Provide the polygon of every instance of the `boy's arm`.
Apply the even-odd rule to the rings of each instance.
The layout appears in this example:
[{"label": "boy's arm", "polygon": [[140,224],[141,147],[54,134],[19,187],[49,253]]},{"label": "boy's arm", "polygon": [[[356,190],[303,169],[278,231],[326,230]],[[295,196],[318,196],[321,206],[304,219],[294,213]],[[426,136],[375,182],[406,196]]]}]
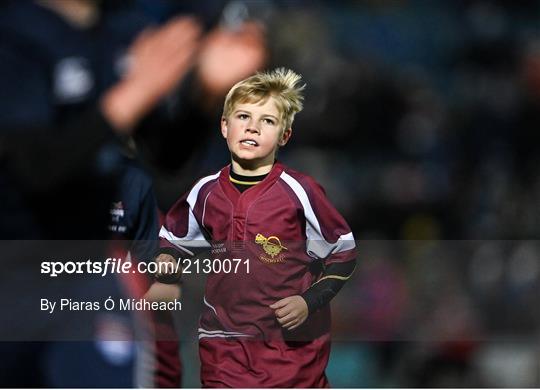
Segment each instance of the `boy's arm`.
[{"label": "boy's arm", "polygon": [[300,295],[285,298],[269,306],[275,310],[276,316],[281,325],[287,329],[291,330],[301,325],[308,316],[328,303],[339,291],[352,274],[356,263],[356,250],[354,238],[350,228],[344,219],[328,200],[321,186],[312,179],[305,177],[288,177],[287,182],[298,196],[303,206],[306,219],[306,250],[309,256],[315,259],[324,260],[325,270],[322,276],[308,289]]},{"label": "boy's arm", "polygon": [[354,238],[350,228],[344,219],[330,202],[321,186],[314,181],[307,182],[308,194],[314,215],[314,220],[307,222],[320,227],[313,226],[312,229],[321,233],[317,240],[311,240],[307,246],[309,255],[316,258],[324,259],[324,271],[317,281],[301,295],[306,302],[309,314],[313,313],[329,303],[338,293],[354,271],[356,264],[356,248]]},{"label": "boy's arm", "polygon": [[351,277],[356,265],[356,259],[342,263],[335,263],[328,265],[318,281],[317,281],[307,290],[301,295],[306,302],[309,314],[314,312],[329,303],[337,294],[349,278]]},{"label": "boy's arm", "polygon": [[176,283],[180,280],[181,274],[181,266],[178,262],[185,258],[192,257],[196,254],[210,248],[210,244],[205,235],[193,211],[197,197],[191,196],[193,189],[176,202],[166,215],[163,225],[159,232],[160,244],[155,256],[157,264],[162,263],[167,264],[167,267],[161,267],[160,271],[156,275],[156,279],[160,282],[170,284]]},{"label": "boy's arm", "polygon": [[356,260],[352,260],[347,262],[332,264],[328,266],[320,279],[301,295],[296,295],[284,298],[269,306],[275,311],[276,317],[281,326],[288,330],[292,330],[298,327],[306,320],[308,316],[328,303],[339,291],[352,274],[356,264]]}]

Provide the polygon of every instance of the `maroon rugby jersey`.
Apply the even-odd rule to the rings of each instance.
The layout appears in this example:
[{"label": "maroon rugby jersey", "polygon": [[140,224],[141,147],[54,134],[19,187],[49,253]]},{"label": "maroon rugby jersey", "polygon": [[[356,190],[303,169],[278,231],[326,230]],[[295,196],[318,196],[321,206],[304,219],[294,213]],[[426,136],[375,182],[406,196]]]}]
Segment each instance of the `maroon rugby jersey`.
[{"label": "maroon rugby jersey", "polygon": [[[214,175],[203,178],[169,210],[160,232],[161,246],[175,248],[195,260],[202,251],[210,250],[210,254],[202,258],[220,259],[221,266],[208,275],[204,301],[206,310],[201,316],[199,332],[203,385],[240,387],[299,386],[308,387],[325,385],[324,369],[328,360],[329,351],[330,311],[328,306],[310,315],[304,324],[293,331],[286,331],[280,326],[270,305],[285,297],[302,294],[316,281],[320,268],[315,267],[317,262],[331,263],[351,261],[356,257],[354,238],[346,222],[329,202],[320,186],[310,177],[276,163],[263,181],[241,193],[229,180],[230,165]],[[240,344],[245,356],[237,356],[227,362],[233,365],[223,370],[223,358],[231,354],[224,350],[226,344],[233,350],[233,343]],[[310,369],[312,375],[299,375],[297,369],[291,369],[291,365]]]}]

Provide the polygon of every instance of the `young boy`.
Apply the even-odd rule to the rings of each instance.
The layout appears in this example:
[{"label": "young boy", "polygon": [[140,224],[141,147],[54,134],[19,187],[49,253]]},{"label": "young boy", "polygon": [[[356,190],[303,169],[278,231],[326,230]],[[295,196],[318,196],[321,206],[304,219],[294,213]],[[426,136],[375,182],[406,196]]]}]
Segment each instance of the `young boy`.
[{"label": "young boy", "polygon": [[[176,264],[176,260],[187,256],[193,258],[188,270],[184,263],[184,272],[208,273],[204,300],[205,310],[200,318],[199,341],[202,386],[210,387],[327,387],[328,383],[324,371],[328,361],[330,348],[330,310],[328,304],[352,273],[355,263],[355,242],[349,227],[327,199],[321,187],[310,177],[292,170],[275,160],[277,152],[291,137],[294,115],[302,109],[302,87],[300,76],[289,70],[281,68],[267,73],[258,73],[236,84],[227,94],[220,128],[231,153],[231,163],[216,174],[201,179],[171,208],[160,231],[161,249],[156,261]],[[216,261],[195,260],[195,254],[209,249]],[[165,281],[174,282],[174,275],[162,275]]]}]

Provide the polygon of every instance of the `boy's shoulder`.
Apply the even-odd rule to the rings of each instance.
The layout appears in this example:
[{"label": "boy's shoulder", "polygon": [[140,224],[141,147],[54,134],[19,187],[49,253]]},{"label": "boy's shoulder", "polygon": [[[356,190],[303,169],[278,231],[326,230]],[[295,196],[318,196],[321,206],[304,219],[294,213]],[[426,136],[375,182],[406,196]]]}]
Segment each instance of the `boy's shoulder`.
[{"label": "boy's shoulder", "polygon": [[184,196],[188,198],[188,203],[191,199],[191,201],[195,201],[198,197],[199,194],[204,193],[215,186],[217,184],[222,173],[227,167],[225,167],[216,172],[198,178],[195,181],[184,195]]},{"label": "boy's shoulder", "polygon": [[217,171],[215,171],[206,175],[202,176],[195,180],[195,181],[192,187],[195,187],[199,185],[211,182],[216,182],[219,178],[223,171],[224,172],[229,167],[225,166]]},{"label": "boy's shoulder", "polygon": [[281,179],[285,181],[289,186],[296,186],[300,185],[306,192],[310,193],[314,191],[322,191],[324,194],[324,190],[321,184],[314,178],[310,175],[296,170],[289,167],[285,165],[282,165],[283,171],[281,175]]},{"label": "boy's shoulder", "polygon": [[226,174],[227,167],[218,170],[207,174],[198,178],[194,183],[193,186],[194,187],[205,184],[206,183],[215,183],[219,180],[221,175],[225,173]]}]

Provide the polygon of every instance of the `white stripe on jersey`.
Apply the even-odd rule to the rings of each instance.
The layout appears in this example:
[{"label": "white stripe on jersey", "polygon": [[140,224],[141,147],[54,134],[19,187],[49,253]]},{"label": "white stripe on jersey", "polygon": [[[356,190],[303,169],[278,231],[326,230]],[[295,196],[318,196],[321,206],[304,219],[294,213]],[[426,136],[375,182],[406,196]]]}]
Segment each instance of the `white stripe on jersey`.
[{"label": "white stripe on jersey", "polygon": [[192,189],[189,194],[187,198],[187,201],[190,206],[191,209],[193,209],[199,193],[201,188],[209,181],[217,179],[219,176],[221,171],[220,171],[216,173],[215,174],[204,177],[197,182],[197,183]]},{"label": "white stripe on jersey", "polygon": [[284,171],[280,176],[293,191],[301,202],[306,220],[306,252],[311,258],[324,259],[330,255],[355,248],[354,236],[351,232],[340,236],[335,243],[328,242],[324,237],[317,217],[313,210],[306,191],[298,181]]},{"label": "white stripe on jersey", "polygon": [[204,328],[198,328],[198,332],[202,333],[211,334],[219,334],[232,335],[251,336],[251,335],[244,334],[240,332],[234,332],[218,330],[211,331],[203,329]]},{"label": "white stripe on jersey", "polygon": [[231,332],[219,330],[209,331],[202,328],[198,328],[199,335],[198,336],[199,339],[206,338],[214,338],[219,337],[223,338],[232,337],[254,337],[251,335],[245,334],[238,332]]},{"label": "white stripe on jersey", "polygon": [[188,231],[188,235],[181,238],[176,236],[171,232],[166,229],[165,226],[162,226],[159,233],[159,237],[165,239],[176,247],[181,251],[186,254],[190,256],[194,256],[195,254],[190,248],[198,252],[211,247],[210,243],[205,239],[201,232],[197,235],[192,238],[189,237],[189,233],[194,230],[191,230],[191,209],[190,211],[190,227]]},{"label": "white stripe on jersey", "polygon": [[[228,331],[218,330],[209,331],[202,328],[198,328],[199,335],[199,339],[207,337],[254,337],[251,335],[245,334],[238,332],[232,332]],[[205,305],[212,309],[217,318],[218,315],[215,307],[210,304],[206,299],[206,297],[203,297],[203,301]]]},{"label": "white stripe on jersey", "polygon": [[207,301],[205,296],[204,295],[203,300],[204,304],[212,309],[216,316],[217,316],[217,312],[215,308]]},{"label": "white stripe on jersey", "polygon": [[204,236],[200,227],[193,213],[193,211],[199,193],[201,189],[206,183],[219,177],[220,173],[219,171],[218,173],[202,178],[192,189],[188,195],[187,200],[189,207],[189,212],[188,231],[184,237],[178,237],[164,227],[166,226],[162,226],[159,233],[159,237],[164,238],[179,249],[191,256],[195,254],[191,249],[197,251],[201,251],[206,248],[210,248],[211,246]]}]

